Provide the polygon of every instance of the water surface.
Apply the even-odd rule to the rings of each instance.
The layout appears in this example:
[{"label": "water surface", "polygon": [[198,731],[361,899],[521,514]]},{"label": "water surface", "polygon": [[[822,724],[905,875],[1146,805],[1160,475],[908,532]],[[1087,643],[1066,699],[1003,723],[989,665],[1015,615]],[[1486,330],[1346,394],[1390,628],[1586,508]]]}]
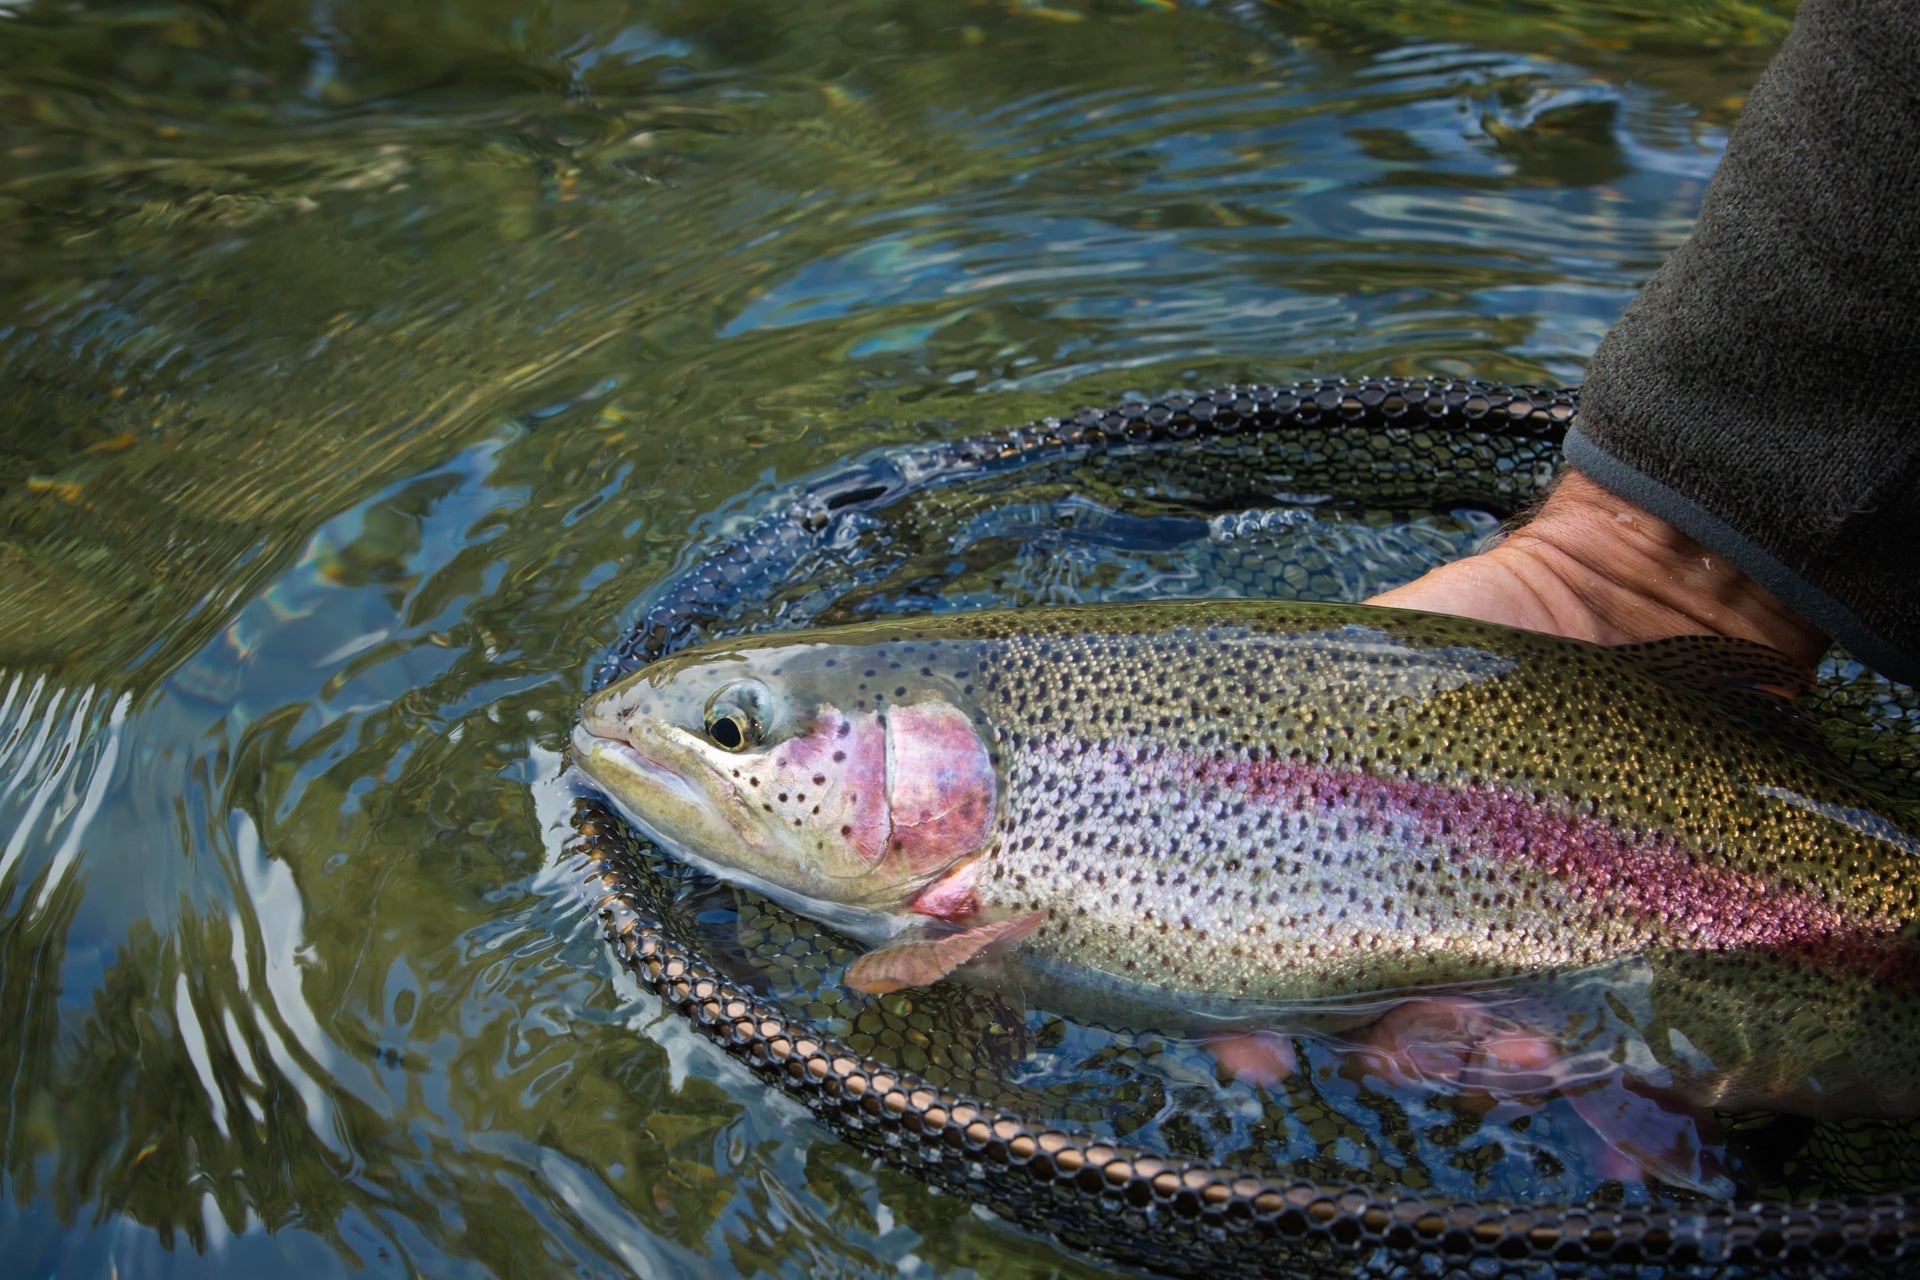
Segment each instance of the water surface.
[{"label": "water surface", "polygon": [[1659,258],[1684,236],[1746,89],[1784,32],[1789,6],[1313,3],[588,3],[113,5],[2,0],[0,20],[0,1060],[7,1081],[0,1242],[19,1274],[615,1274],[1100,1272],[871,1162],[722,1060],[615,971],[550,855],[560,817],[547,786],[594,660],[707,515],[739,495],[885,443],[948,438],[1143,390],[1334,373],[1450,374],[1567,383]]}]

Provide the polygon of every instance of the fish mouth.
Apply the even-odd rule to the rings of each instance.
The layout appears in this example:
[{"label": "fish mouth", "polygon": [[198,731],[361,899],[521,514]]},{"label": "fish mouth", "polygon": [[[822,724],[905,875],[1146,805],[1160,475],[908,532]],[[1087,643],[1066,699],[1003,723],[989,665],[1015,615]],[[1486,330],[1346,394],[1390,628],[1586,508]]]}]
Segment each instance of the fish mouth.
[{"label": "fish mouth", "polygon": [[655,837],[679,848],[699,842],[699,828],[708,840],[716,833],[698,817],[719,818],[735,838],[757,852],[766,844],[733,784],[692,753],[675,750],[671,739],[659,733],[647,735],[657,741],[639,742],[623,734],[600,731],[612,718],[587,715],[573,728],[571,742],[574,761],[630,817]]},{"label": "fish mouth", "polygon": [[620,791],[623,784],[685,803],[698,803],[707,797],[682,774],[649,757],[625,739],[596,732],[584,721],[573,727],[571,743],[575,763],[597,782],[610,791]]}]

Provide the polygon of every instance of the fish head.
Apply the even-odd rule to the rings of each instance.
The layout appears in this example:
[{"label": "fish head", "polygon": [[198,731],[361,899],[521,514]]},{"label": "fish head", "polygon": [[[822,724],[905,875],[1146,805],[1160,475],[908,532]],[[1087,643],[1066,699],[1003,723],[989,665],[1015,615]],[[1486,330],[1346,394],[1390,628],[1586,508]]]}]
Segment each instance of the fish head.
[{"label": "fish head", "polygon": [[976,709],[966,704],[960,659],[932,661],[922,645],[910,665],[884,646],[801,644],[743,646],[710,646],[658,662],[589,698],[573,735],[574,760],[625,811],[669,847],[698,860],[810,899],[888,911],[904,909],[924,886],[989,844],[1001,789]]}]

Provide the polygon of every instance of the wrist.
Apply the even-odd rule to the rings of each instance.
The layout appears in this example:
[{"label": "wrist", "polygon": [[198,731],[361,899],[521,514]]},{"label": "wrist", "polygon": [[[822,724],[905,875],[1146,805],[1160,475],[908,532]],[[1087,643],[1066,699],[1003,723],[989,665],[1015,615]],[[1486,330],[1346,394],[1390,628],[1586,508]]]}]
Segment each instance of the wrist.
[{"label": "wrist", "polygon": [[1808,621],[1778,601],[1732,563],[1669,524],[1574,471],[1567,471],[1537,515],[1489,553],[1533,596],[1552,625],[1541,628],[1612,645],[1696,633],[1730,636],[1765,644],[1810,670],[1824,651],[1828,639]]}]

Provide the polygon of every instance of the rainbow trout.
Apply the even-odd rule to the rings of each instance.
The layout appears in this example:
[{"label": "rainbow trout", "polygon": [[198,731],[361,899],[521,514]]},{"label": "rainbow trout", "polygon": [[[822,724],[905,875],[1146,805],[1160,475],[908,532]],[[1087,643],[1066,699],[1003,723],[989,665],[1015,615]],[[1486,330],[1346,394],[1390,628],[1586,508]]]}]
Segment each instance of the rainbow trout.
[{"label": "rainbow trout", "polygon": [[868,925],[883,942],[849,977],[871,990],[929,982],[988,949],[1018,942],[1028,955],[1185,998],[1286,1005],[1446,986],[1456,990],[1529,983],[1558,994],[1558,1016],[1528,1015],[1565,1043],[1624,1018],[1656,1060],[1645,1071],[1699,1105],[1762,1106],[1819,1115],[1920,1113],[1919,840],[1821,752],[1789,706],[1761,688],[1795,679],[1770,649],[1704,637],[1615,649],[1438,615],[1361,607],[1225,600],[960,614],[715,642],[665,659],[590,698],[574,737],[575,761],[649,832],[693,859]]}]

